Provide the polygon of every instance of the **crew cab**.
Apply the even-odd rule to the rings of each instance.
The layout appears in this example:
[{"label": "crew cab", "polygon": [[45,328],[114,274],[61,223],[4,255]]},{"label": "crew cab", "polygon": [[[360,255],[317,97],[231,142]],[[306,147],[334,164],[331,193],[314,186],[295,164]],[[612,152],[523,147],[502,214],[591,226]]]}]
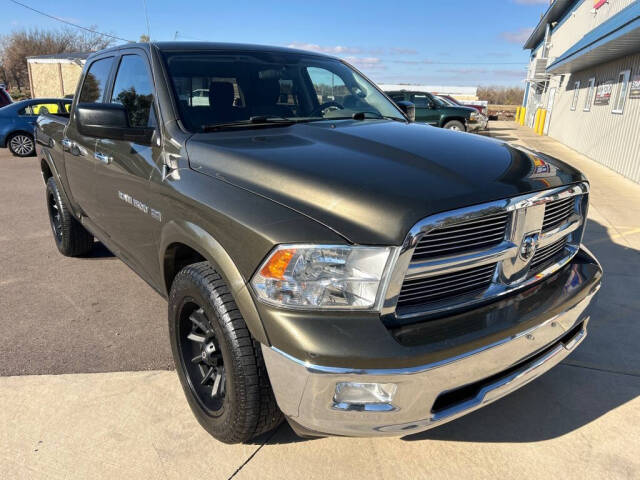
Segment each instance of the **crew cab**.
[{"label": "crew cab", "polygon": [[[277,426],[285,418],[300,435],[405,435],[434,427],[487,404],[529,382],[568,356],[586,336],[590,304],[601,283],[602,268],[581,242],[587,214],[589,183],[579,171],[558,159],[495,140],[453,132],[410,121],[411,105],[402,103],[403,111],[361,73],[340,59],[293,49],[247,45],[178,42],[129,44],[95,53],[88,58],[68,119],[46,114],[38,118],[36,136],[54,242],[62,255],[89,256],[97,238],[168,301],[169,339],[185,397],[199,422],[212,436],[227,443],[242,442]],[[188,100],[195,89],[208,92],[197,104]]]},{"label": "crew cab", "polygon": [[403,102],[409,102],[413,104],[415,108],[415,121],[451,130],[473,132],[482,128],[482,115],[474,108],[463,106],[453,105],[438,98],[431,93],[420,91],[403,90],[399,91],[389,91],[385,93],[396,103]]}]

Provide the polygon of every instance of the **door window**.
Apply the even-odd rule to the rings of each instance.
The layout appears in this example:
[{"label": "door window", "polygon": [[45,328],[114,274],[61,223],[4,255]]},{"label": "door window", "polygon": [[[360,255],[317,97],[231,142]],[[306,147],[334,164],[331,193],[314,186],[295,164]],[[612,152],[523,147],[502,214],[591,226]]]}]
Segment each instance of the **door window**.
[{"label": "door window", "polygon": [[97,60],[91,64],[85,78],[79,97],[79,102],[84,103],[102,103],[105,90],[109,76],[113,58],[109,57],[103,59]]},{"label": "door window", "polygon": [[574,91],[570,110],[576,110],[576,106],[578,101],[578,97],[580,88],[580,81],[576,81],[574,84]]},{"label": "door window", "polygon": [[319,104],[321,104],[332,101],[336,101],[343,106],[345,97],[350,95],[349,91],[341,77],[326,69],[318,67],[308,67],[307,71],[313,85]]},{"label": "door window", "polygon": [[614,103],[614,107],[611,113],[623,113],[625,101],[626,99],[628,88],[630,74],[630,70],[620,72],[618,80],[618,86],[617,95]]},{"label": "door window", "polygon": [[586,111],[590,111],[595,89],[595,78],[593,77],[589,79],[587,95],[585,102],[584,109],[582,110]]},{"label": "door window", "polygon": [[111,103],[117,103],[123,105],[126,109],[129,121],[130,127],[142,127],[153,126],[155,120],[151,112],[153,101],[153,86],[144,59],[137,55],[124,55],[121,60],[116,77],[112,94]]},{"label": "door window", "polygon": [[429,100],[426,94],[413,94],[411,98],[416,108],[425,108],[429,105]]}]

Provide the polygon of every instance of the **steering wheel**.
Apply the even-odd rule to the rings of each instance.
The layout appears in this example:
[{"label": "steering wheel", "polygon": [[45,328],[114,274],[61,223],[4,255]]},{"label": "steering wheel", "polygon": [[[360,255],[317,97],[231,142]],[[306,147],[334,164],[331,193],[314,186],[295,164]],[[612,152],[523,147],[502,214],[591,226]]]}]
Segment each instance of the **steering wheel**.
[{"label": "steering wheel", "polygon": [[309,116],[317,116],[320,114],[325,110],[331,107],[335,107],[336,110],[340,110],[344,109],[344,106],[335,101],[329,101],[321,104],[312,111]]}]

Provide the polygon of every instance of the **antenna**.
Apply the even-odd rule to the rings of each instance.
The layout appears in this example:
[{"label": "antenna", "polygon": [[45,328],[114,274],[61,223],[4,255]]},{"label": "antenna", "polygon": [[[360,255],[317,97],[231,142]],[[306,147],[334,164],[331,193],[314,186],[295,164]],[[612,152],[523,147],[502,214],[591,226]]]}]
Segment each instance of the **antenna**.
[{"label": "antenna", "polygon": [[143,0],[144,11],[145,15],[147,31],[147,35],[149,39],[149,41],[151,41],[150,30],[150,25],[147,7],[147,3],[146,0]]}]

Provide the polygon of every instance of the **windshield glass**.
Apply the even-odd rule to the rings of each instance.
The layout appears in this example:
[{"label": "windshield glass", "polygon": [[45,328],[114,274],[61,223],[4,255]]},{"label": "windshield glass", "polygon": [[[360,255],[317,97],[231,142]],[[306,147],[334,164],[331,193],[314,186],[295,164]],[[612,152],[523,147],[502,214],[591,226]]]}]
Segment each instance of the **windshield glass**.
[{"label": "windshield glass", "polygon": [[297,121],[317,121],[327,119],[352,118],[355,113],[359,119],[390,118],[405,121],[404,117],[397,107],[362,76],[338,60],[302,54],[252,52],[248,53],[228,54],[204,52],[165,52],[163,56],[178,105],[181,119],[186,128],[195,132],[205,130],[209,127],[222,124],[246,123],[250,124],[275,119]]}]

